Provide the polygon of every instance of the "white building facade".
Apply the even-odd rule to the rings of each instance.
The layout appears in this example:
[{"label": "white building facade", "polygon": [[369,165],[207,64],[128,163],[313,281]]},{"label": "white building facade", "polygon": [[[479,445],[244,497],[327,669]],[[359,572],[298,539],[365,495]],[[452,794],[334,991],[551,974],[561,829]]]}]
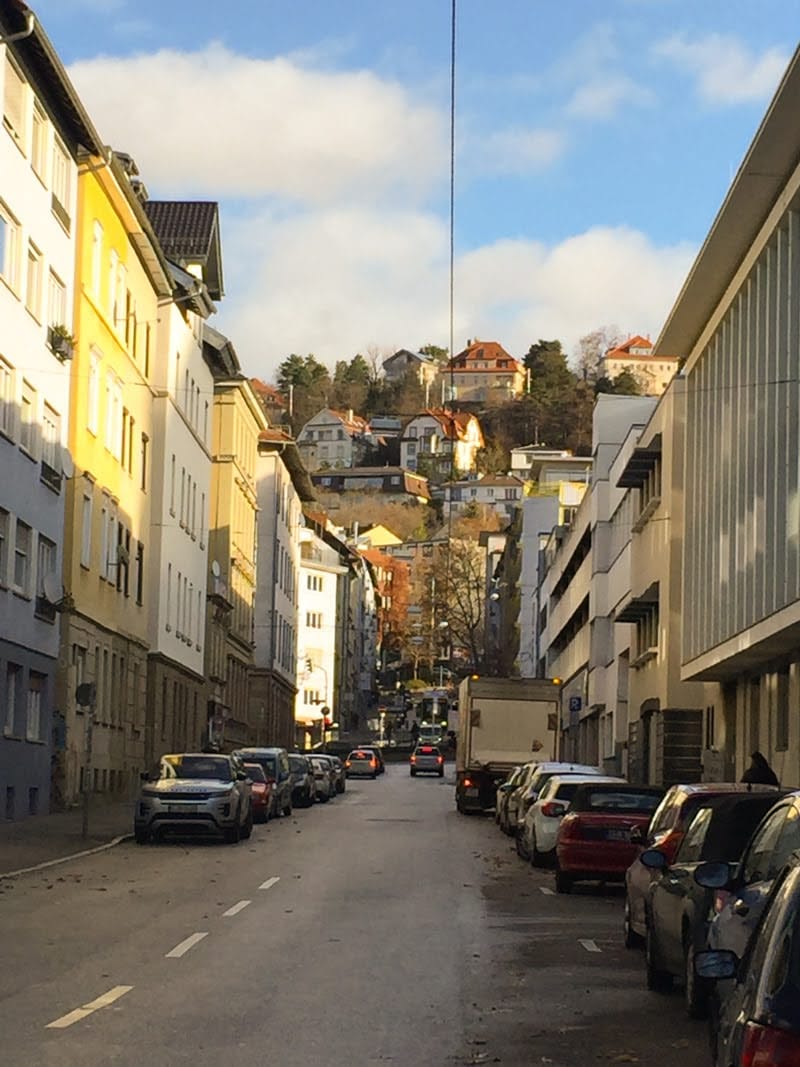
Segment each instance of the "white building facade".
[{"label": "white building facade", "polygon": [[[55,707],[55,678],[59,646],[59,628],[55,607],[60,598],[64,523],[64,480],[72,471],[65,449],[69,406],[71,342],[74,304],[77,166],[79,144],[98,151],[100,140],[79,105],[61,64],[44,56],[41,45],[54,52],[36,23],[30,35],[0,48],[0,95],[4,116],[0,132],[0,469],[0,780],[5,786],[0,802],[0,818],[15,819],[49,810],[52,755],[64,742],[63,718]],[[0,15],[0,36],[25,31],[22,14],[6,5]]]}]

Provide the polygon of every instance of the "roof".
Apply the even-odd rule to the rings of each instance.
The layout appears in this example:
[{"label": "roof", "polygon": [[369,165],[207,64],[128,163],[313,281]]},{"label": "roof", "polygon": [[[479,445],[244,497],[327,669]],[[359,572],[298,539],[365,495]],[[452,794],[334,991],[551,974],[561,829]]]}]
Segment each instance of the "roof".
[{"label": "roof", "polygon": [[200,263],[204,269],[204,278],[213,299],[220,299],[223,294],[221,251],[218,203],[211,201],[162,201],[146,200],[144,207],[166,256],[183,267],[188,263]]},{"label": "roof", "polygon": [[432,418],[438,422],[445,438],[450,439],[456,438],[465,439],[469,425],[473,422],[479,425],[476,416],[469,412],[460,411],[452,412],[448,409],[441,408],[439,409],[427,409],[414,416],[406,425],[404,429],[404,435],[407,427],[417,419],[425,417]]},{"label": "roof", "polygon": [[689,357],[778,198],[798,164],[800,153],[797,132],[797,112],[800,101],[800,47],[798,47],[752,142],[655,345],[656,353],[674,351],[684,358]]},{"label": "roof", "polygon": [[333,416],[340,421],[345,429],[352,435],[357,435],[368,434],[370,431],[370,426],[368,420],[359,415],[331,408],[323,408],[310,418],[301,429],[301,434],[307,426],[315,425],[315,421],[322,415],[328,414]]},{"label": "roof", "polygon": [[[465,349],[450,360],[447,365],[450,370],[456,373],[460,371],[467,371],[471,373],[490,372],[522,373],[523,369],[522,365],[497,342],[475,340]],[[509,366],[500,368],[496,366],[487,368],[474,367],[470,364],[477,362],[491,362],[495,363],[500,360],[508,362]]]},{"label": "roof", "polygon": [[335,468],[316,471],[311,474],[311,480],[314,485],[321,486],[323,479],[333,479],[337,481],[368,479],[382,479],[398,477],[403,479],[402,490],[398,486],[398,491],[404,491],[411,495],[424,497],[429,500],[430,494],[427,479],[403,468],[398,466],[386,466],[382,467],[365,467]]},{"label": "roof", "polygon": [[290,475],[293,484],[302,502],[316,502],[316,496],[312,482],[302,460],[294,439],[280,429],[269,428],[259,433],[259,452],[278,454]]},{"label": "roof", "polygon": [[385,367],[400,357],[410,358],[418,362],[431,365],[436,365],[436,360],[431,356],[425,353],[415,352],[405,349],[400,349],[384,360],[382,365]]},{"label": "roof", "polygon": [[445,484],[444,488],[451,487],[464,487],[475,488],[480,486],[485,487],[524,487],[525,482],[513,475],[505,475],[487,474],[478,479],[464,479],[451,482]]},{"label": "roof", "polygon": [[276,387],[266,383],[257,378],[250,378],[251,385],[258,396],[265,402],[279,407],[286,408],[287,404],[283,395]]},{"label": "roof", "polygon": [[[629,359],[637,361],[645,360],[664,361],[677,361],[678,357],[664,354],[653,355],[653,343],[647,338],[635,334],[623,343],[608,349],[603,356],[603,360],[622,360]],[[632,348],[645,348],[649,351],[643,353],[631,353]]]},{"label": "roof", "polygon": [[209,365],[215,378],[238,376],[241,371],[241,366],[233,344],[227,337],[206,323],[203,323],[203,348],[206,361]]}]

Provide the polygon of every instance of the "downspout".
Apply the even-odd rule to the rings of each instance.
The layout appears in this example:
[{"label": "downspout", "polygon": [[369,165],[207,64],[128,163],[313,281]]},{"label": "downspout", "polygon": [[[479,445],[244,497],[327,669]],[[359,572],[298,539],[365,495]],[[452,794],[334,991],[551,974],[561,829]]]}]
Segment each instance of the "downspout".
[{"label": "downspout", "polygon": [[29,9],[26,9],[27,13],[25,17],[26,21],[25,29],[8,35],[4,35],[0,34],[0,44],[7,44],[28,38],[33,34],[35,27],[35,13]]}]

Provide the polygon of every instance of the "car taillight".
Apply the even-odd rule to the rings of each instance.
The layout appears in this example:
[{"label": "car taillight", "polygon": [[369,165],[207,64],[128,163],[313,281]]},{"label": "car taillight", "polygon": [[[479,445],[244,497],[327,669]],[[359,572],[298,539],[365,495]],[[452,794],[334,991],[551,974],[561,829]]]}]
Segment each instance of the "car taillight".
[{"label": "car taillight", "polygon": [[474,784],[473,783],[471,779],[467,777],[465,777],[463,781],[463,786],[466,787],[470,787]]},{"label": "car taillight", "polygon": [[416,761],[416,757],[415,755],[411,755],[410,760],[411,763],[415,763]]},{"label": "car taillight", "polygon": [[345,761],[345,767],[348,768],[351,766],[351,762],[349,759]]},{"label": "car taillight", "polygon": [[545,802],[541,808],[541,813],[546,816],[553,817],[563,814],[563,809],[562,805],[555,802]]},{"label": "car taillight", "polygon": [[561,839],[568,838],[577,839],[581,837],[581,824],[577,814],[571,814],[564,817],[559,828],[559,834]]},{"label": "car taillight", "polygon": [[744,1030],[741,1057],[741,1067],[793,1067],[800,1062],[800,1035],[784,1030],[748,1022]]},{"label": "car taillight", "polygon": [[444,761],[443,757],[442,756],[438,756],[437,758],[437,762],[438,764],[442,764]]},{"label": "car taillight", "polygon": [[377,765],[377,761],[373,758],[371,759],[370,760],[370,766],[372,767],[376,767]]}]

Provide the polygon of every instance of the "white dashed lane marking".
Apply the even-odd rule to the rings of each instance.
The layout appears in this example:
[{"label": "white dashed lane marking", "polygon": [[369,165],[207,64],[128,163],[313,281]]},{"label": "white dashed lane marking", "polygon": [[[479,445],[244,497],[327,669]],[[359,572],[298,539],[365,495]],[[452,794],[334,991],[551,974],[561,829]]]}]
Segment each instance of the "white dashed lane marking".
[{"label": "white dashed lane marking", "polygon": [[241,900],[223,913],[223,917],[232,917],[236,915],[249,905],[252,901],[248,900]]},{"label": "white dashed lane marking", "polygon": [[585,950],[589,952],[598,953],[602,951],[593,939],[579,939],[579,943],[583,946]]},{"label": "white dashed lane marking", "polygon": [[199,942],[208,936],[208,932],[196,932],[188,937],[177,945],[171,951],[167,953],[165,958],[179,958],[183,956]]},{"label": "white dashed lane marking", "polygon": [[271,877],[261,884],[259,887],[260,890],[267,890],[279,882],[280,878],[278,877]]},{"label": "white dashed lane marking", "polygon": [[555,895],[553,890],[551,888],[542,886],[538,888],[540,888],[540,892],[545,895]]},{"label": "white dashed lane marking", "polygon": [[133,986],[121,985],[113,988],[82,1007],[74,1010],[48,1024],[45,1028],[64,1029],[80,1021],[100,1009],[107,1007],[131,990]]}]

